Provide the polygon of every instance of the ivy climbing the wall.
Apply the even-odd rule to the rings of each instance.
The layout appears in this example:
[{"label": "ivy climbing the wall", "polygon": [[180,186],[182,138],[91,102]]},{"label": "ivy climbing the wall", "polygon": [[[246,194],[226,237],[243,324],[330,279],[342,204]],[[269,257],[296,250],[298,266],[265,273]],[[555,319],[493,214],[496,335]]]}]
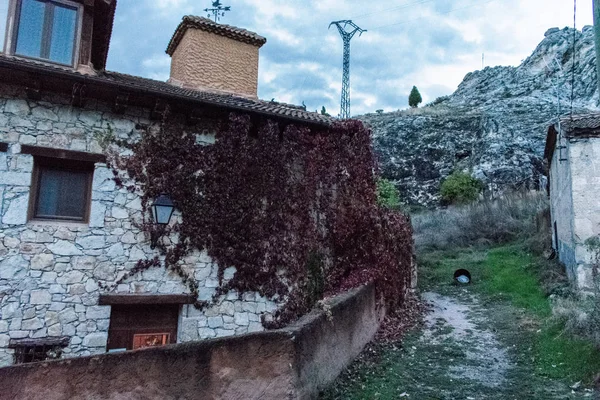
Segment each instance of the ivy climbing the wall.
[{"label": "ivy climbing the wall", "polygon": [[[262,322],[269,328],[282,326],[306,313],[322,298],[374,280],[389,310],[400,305],[410,284],[412,259],[412,234],[408,218],[400,213],[378,206],[374,173],[376,169],[369,130],[359,121],[351,120],[335,122],[328,129],[313,131],[304,126],[289,125],[283,129],[274,121],[252,122],[248,115],[232,114],[216,128],[216,142],[210,146],[197,143],[196,135],[163,122],[162,128],[143,130],[140,140],[128,147],[130,152],[122,153],[123,142],[110,147],[109,157],[117,183],[141,194],[145,218],[140,227],[150,235],[156,228],[150,219],[149,207],[156,196],[166,192],[180,211],[181,218],[163,231],[157,249],[164,257],[164,267],[177,272],[193,294],[198,295],[198,285],[183,259],[193,251],[205,249],[218,265],[220,283],[214,298],[233,289],[239,294],[252,291],[283,303],[272,320]],[[156,267],[160,262],[156,259],[141,260],[121,281],[146,268]],[[231,280],[223,280],[224,269],[234,266],[237,270]]]}]

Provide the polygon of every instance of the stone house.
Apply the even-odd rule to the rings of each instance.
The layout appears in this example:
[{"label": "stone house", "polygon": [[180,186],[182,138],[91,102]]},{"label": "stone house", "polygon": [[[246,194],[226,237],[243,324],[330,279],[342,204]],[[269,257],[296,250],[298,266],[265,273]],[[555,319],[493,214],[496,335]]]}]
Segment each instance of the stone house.
[{"label": "stone house", "polygon": [[587,239],[598,236],[600,232],[600,163],[600,112],[564,118],[558,123],[549,127],[546,143],[544,157],[548,165],[549,175],[548,189],[550,198],[553,247],[560,261],[564,264],[570,280],[582,291],[589,291],[593,289],[593,275],[594,251],[585,243]]},{"label": "stone house", "polygon": [[[40,360],[50,357],[69,357],[238,334],[262,330],[260,315],[275,311],[278,305],[254,293],[246,293],[241,300],[233,293],[221,297],[217,304],[201,311],[193,307],[189,292],[179,277],[163,268],[148,269],[107,292],[99,285],[117,281],[138,260],[156,255],[145,234],[135,226],[142,210],[138,196],[116,186],[97,137],[110,127],[118,138],[129,139],[157,123],[169,111],[169,123],[182,130],[195,130],[199,141],[214,143],[214,123],[232,111],[241,111],[254,117],[323,128],[330,119],[295,106],[257,99],[259,49],[267,40],[253,32],[186,15],[168,44],[167,53],[172,57],[171,76],[167,83],[106,71],[105,68],[117,0],[8,0],[0,5],[0,366]],[[210,300],[218,284],[217,269],[205,252],[185,258],[199,284],[200,300]]]}]

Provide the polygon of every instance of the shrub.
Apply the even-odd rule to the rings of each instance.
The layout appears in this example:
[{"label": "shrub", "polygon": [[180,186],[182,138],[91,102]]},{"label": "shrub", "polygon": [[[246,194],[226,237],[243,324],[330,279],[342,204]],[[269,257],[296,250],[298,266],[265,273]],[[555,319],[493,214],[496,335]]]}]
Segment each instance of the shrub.
[{"label": "shrub", "polygon": [[450,207],[444,210],[440,210],[414,215],[412,219],[416,245],[420,248],[448,249],[459,247],[466,247],[481,244],[499,244],[525,238],[531,244],[544,243],[548,244],[549,229],[539,229],[536,216],[548,208],[547,197],[543,192],[515,192],[507,194],[498,199],[478,202],[468,205]]},{"label": "shrub", "polygon": [[483,188],[482,182],[466,173],[458,171],[455,171],[444,180],[441,185],[440,191],[443,204],[464,204],[472,202],[477,199],[479,194]]},{"label": "shrub", "polygon": [[384,178],[379,178],[377,182],[377,200],[379,205],[391,209],[400,209],[400,202],[399,193],[397,189],[394,184],[390,181]]}]

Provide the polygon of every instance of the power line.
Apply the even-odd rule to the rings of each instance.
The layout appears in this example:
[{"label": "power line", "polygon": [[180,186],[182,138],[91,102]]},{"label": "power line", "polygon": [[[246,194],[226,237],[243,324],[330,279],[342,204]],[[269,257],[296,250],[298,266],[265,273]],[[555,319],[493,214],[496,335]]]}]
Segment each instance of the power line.
[{"label": "power line", "polygon": [[574,0],[573,28],[574,29],[573,34],[573,49],[572,72],[571,76],[572,80],[571,85],[571,97],[570,112],[571,120],[573,117],[573,106],[574,98],[575,76],[576,54],[576,47],[577,33],[576,22],[577,0]]},{"label": "power line", "polygon": [[[439,13],[439,15],[445,15],[455,11],[458,11],[491,3],[498,0],[489,0],[487,1],[474,3],[468,6],[454,9],[448,11],[443,13]],[[413,18],[413,19],[396,23],[388,24],[379,26],[374,28],[370,28],[371,31],[388,27],[401,25],[413,22],[417,20],[423,19],[428,17],[423,16],[421,17]]]},{"label": "power line", "polygon": [[357,15],[350,18],[353,19],[360,18],[391,11],[395,11],[401,9],[407,8],[414,5],[418,5],[432,2],[437,0],[421,0],[415,2],[403,4],[403,5],[393,7],[385,9],[378,10],[376,11],[364,14]]}]

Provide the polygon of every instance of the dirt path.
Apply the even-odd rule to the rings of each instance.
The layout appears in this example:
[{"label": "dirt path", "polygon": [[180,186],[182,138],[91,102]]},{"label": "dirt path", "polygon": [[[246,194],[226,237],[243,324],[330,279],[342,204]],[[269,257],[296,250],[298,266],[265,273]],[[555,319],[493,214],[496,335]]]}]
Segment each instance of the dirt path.
[{"label": "dirt path", "polygon": [[468,380],[488,388],[497,388],[506,383],[508,370],[513,366],[507,351],[497,338],[494,332],[481,326],[486,324],[482,321],[484,317],[478,312],[480,308],[476,299],[471,297],[468,302],[462,301],[435,293],[428,292],[423,294],[423,299],[432,306],[432,312],[427,315],[425,321],[425,329],[420,339],[420,343],[439,345],[445,343],[454,343],[457,348],[461,349],[465,356],[459,364],[449,366],[447,375],[456,380]]},{"label": "dirt path", "polygon": [[485,303],[476,295],[465,288],[457,287],[443,294],[430,292],[423,293],[423,299],[431,305],[431,312],[426,315],[423,328],[403,339],[402,345],[374,345],[323,395],[323,399],[350,399],[485,400],[528,400],[597,399],[596,395],[587,389],[572,390],[569,383],[552,380],[535,373],[532,361],[533,353],[532,348],[537,327],[528,325],[526,317],[513,308],[505,304]]}]

